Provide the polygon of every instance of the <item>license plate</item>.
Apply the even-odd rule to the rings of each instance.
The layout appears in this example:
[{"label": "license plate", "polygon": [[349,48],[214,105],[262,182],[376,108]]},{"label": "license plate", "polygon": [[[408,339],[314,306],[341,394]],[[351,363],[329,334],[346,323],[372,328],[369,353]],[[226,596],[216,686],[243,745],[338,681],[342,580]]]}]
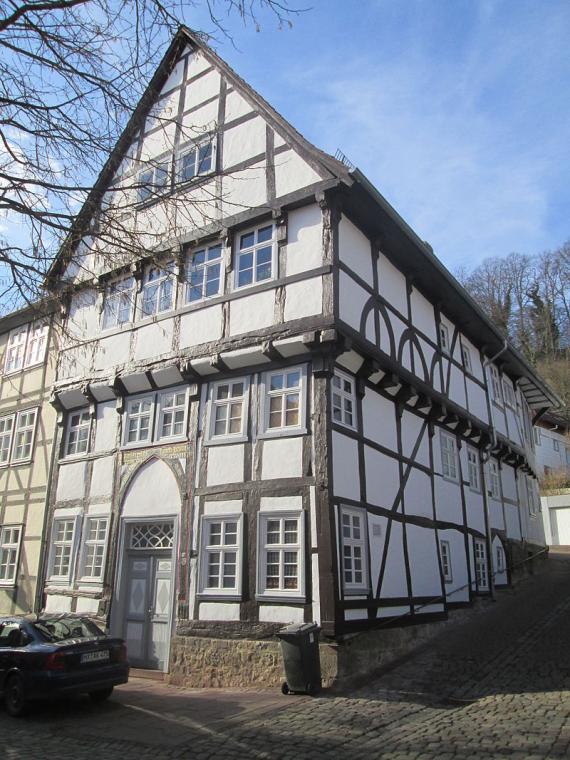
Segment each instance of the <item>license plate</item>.
[{"label": "license plate", "polygon": [[109,660],[109,650],[98,651],[88,652],[82,655],[81,656],[81,663],[89,663],[94,662],[105,661]]}]

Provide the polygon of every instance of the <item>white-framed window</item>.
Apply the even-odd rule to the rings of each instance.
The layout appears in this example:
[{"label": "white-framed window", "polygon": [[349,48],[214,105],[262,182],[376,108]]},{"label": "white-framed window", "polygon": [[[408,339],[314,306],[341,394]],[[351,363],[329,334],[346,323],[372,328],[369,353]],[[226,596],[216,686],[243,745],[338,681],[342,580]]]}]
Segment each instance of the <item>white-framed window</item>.
[{"label": "white-framed window", "polygon": [[8,374],[42,363],[46,352],[49,323],[41,320],[15,328],[10,333],[4,363],[4,372]]},{"label": "white-framed window", "polygon": [[179,153],[177,173],[177,180],[181,183],[188,182],[196,177],[209,174],[215,170],[216,140],[211,135],[205,141],[195,142],[185,146],[180,149]]},{"label": "white-framed window", "polygon": [[170,261],[161,266],[152,265],[147,268],[144,274],[141,298],[140,314],[143,319],[160,313],[168,311],[174,307],[175,280],[174,271],[174,262]]},{"label": "white-framed window", "polygon": [[281,513],[275,512],[259,513],[258,532],[259,545],[258,550],[258,575],[257,594],[262,597],[289,597],[300,598],[304,597],[304,521],[302,512]]},{"label": "white-framed window", "polygon": [[241,592],[241,557],[242,535],[242,515],[219,516],[203,516],[202,521],[200,563],[200,593],[204,595],[227,596],[239,596]]},{"label": "white-framed window", "polygon": [[505,571],[505,554],[503,548],[500,546],[496,546],[496,572],[501,573]]},{"label": "white-framed window", "polygon": [[306,402],[306,366],[299,366],[265,373],[263,377],[263,405],[264,435],[266,436],[305,432]]},{"label": "white-framed window", "polygon": [[11,461],[15,463],[23,462],[31,460],[38,412],[38,408],[24,410],[17,412],[14,434],[14,440]]},{"label": "white-framed window", "polygon": [[9,463],[11,451],[13,432],[14,428],[15,414],[0,417],[0,465],[5,465]]},{"label": "white-framed window", "polygon": [[186,259],[186,303],[195,303],[220,294],[223,285],[222,270],[222,246],[220,242],[188,253]]},{"label": "white-framed window", "polygon": [[489,460],[489,483],[488,488],[490,496],[495,499],[500,499],[500,480],[499,467],[497,461]]},{"label": "white-framed window", "polygon": [[468,470],[469,482],[469,487],[473,490],[479,492],[480,490],[480,480],[479,473],[480,473],[478,452],[474,449],[470,447],[467,447]]},{"label": "white-framed window", "polygon": [[85,581],[99,581],[103,578],[109,520],[108,516],[91,516],[86,521],[84,532],[80,574],[81,579]]},{"label": "white-framed window", "polygon": [[533,427],[533,431],[535,444],[536,446],[540,446],[541,444],[541,431],[539,427]]},{"label": "white-framed window", "polygon": [[168,187],[170,158],[155,161],[152,165],[150,163],[139,171],[137,178],[137,202],[144,203],[165,192]]},{"label": "white-framed window", "polygon": [[443,575],[445,583],[451,583],[453,579],[452,578],[452,573],[451,554],[449,541],[445,540],[440,540],[440,547],[442,567]]},{"label": "white-framed window", "polygon": [[136,291],[135,288],[135,280],[133,276],[129,275],[113,282],[108,285],[105,292],[103,315],[103,329],[107,329],[115,327],[131,322],[133,317]]},{"label": "white-framed window", "polygon": [[335,370],[331,383],[332,411],[333,421],[352,429],[356,429],[356,403],[355,380],[345,373],[339,370]]},{"label": "white-framed window", "polygon": [[485,541],[476,538],[474,541],[476,578],[477,590],[482,591],[488,590],[487,554],[486,550]]},{"label": "white-framed window", "polygon": [[158,394],[158,422],[156,436],[157,440],[180,438],[186,434],[187,407],[187,390],[178,388],[173,390],[165,391]]},{"label": "white-framed window", "polygon": [[553,446],[553,450],[557,452],[559,451],[559,442],[557,439],[553,438],[552,440]]},{"label": "white-framed window", "polygon": [[442,472],[444,478],[456,481],[458,478],[456,439],[451,435],[442,431],[440,434],[441,446]]},{"label": "white-framed window", "polygon": [[275,237],[275,226],[271,223],[236,235],[236,263],[235,268],[236,272],[235,287],[240,288],[277,278],[277,260],[276,255],[277,247]]},{"label": "white-framed window", "polygon": [[22,536],[22,525],[5,525],[0,527],[0,586],[12,586],[16,585],[21,542]]},{"label": "white-framed window", "polygon": [[499,374],[498,370],[492,363],[489,367],[489,373],[491,381],[491,385],[492,397],[495,402],[500,405],[503,403],[501,391],[501,383]]},{"label": "white-framed window", "polygon": [[449,335],[448,326],[441,322],[440,321],[439,328],[440,346],[443,353],[449,354],[450,350]]},{"label": "white-framed window", "polygon": [[53,523],[49,571],[50,580],[58,582],[69,582],[72,576],[75,553],[75,543],[78,518],[76,517],[56,518]]},{"label": "white-framed window", "polygon": [[245,377],[212,383],[210,390],[210,405],[208,431],[208,438],[210,442],[245,440],[247,436],[247,429],[249,382]]},{"label": "white-framed window", "polygon": [[155,396],[153,394],[145,396],[134,398],[127,401],[125,420],[124,445],[136,445],[151,441],[152,437],[154,409],[154,402]]},{"label": "white-framed window", "polygon": [[513,409],[516,409],[516,404],[514,390],[510,380],[503,378],[503,392],[504,396],[505,404]]},{"label": "white-framed window", "polygon": [[342,582],[345,593],[365,593],[369,590],[368,575],[367,538],[367,519],[365,510],[346,506],[341,506],[339,511],[342,553]]},{"label": "white-framed window", "polygon": [[472,365],[470,352],[468,347],[461,343],[461,353],[463,365],[466,372],[472,373]]},{"label": "white-framed window", "polygon": [[89,437],[91,425],[91,417],[88,409],[82,409],[70,412],[69,411],[64,451],[64,456],[78,456],[82,454],[87,453],[89,445]]}]

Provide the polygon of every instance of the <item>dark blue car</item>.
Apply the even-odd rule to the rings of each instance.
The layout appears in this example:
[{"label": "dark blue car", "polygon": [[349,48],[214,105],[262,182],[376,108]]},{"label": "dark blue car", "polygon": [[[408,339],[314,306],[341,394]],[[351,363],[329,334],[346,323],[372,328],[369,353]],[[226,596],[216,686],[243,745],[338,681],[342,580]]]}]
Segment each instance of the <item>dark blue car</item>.
[{"label": "dark blue car", "polygon": [[126,646],[122,639],[109,637],[92,621],[84,617],[67,614],[55,615],[46,614],[39,616],[13,616],[0,618],[0,692],[3,696],[7,712],[14,716],[23,715],[30,701],[82,693],[87,693],[95,701],[103,701],[111,695],[114,686],[127,682],[129,671]]}]

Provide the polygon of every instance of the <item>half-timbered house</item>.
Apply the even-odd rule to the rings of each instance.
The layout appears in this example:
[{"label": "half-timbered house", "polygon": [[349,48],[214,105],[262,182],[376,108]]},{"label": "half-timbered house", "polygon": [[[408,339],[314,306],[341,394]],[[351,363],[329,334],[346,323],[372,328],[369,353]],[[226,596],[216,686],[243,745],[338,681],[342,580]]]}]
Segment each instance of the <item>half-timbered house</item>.
[{"label": "half-timbered house", "polygon": [[[47,554],[45,590],[48,610],[84,610],[102,618],[127,639],[132,664],[167,670],[202,641],[263,636],[287,622],[317,620],[332,639],[399,619],[425,621],[508,582],[512,566],[544,543],[535,473],[531,414],[555,401],[550,391],[363,174],[313,147],[194,34],[180,30],[78,219],[83,241],[62,251],[50,274],[68,308],[55,392],[60,418],[58,458],[51,507],[51,547]],[[92,232],[117,197],[124,199],[120,220],[131,239],[146,240],[147,254],[130,257]]]}]

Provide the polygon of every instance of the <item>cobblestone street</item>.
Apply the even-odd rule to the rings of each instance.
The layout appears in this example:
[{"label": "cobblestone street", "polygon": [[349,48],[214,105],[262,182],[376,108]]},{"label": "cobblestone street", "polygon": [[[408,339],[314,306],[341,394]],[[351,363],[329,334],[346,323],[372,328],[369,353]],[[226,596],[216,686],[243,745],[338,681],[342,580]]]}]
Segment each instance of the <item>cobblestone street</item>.
[{"label": "cobblestone street", "polygon": [[140,678],[119,689],[108,704],[94,707],[87,699],[35,708],[27,718],[15,721],[0,710],[0,727],[5,759],[26,758],[123,758],[306,758],[325,757],[426,759],[467,758],[564,758],[570,753],[570,555],[552,555],[544,571],[522,582],[516,589],[499,592],[497,604],[489,603],[480,615],[445,631],[429,645],[395,669],[358,690],[315,698],[282,696],[274,691],[202,690],[185,691]]}]

